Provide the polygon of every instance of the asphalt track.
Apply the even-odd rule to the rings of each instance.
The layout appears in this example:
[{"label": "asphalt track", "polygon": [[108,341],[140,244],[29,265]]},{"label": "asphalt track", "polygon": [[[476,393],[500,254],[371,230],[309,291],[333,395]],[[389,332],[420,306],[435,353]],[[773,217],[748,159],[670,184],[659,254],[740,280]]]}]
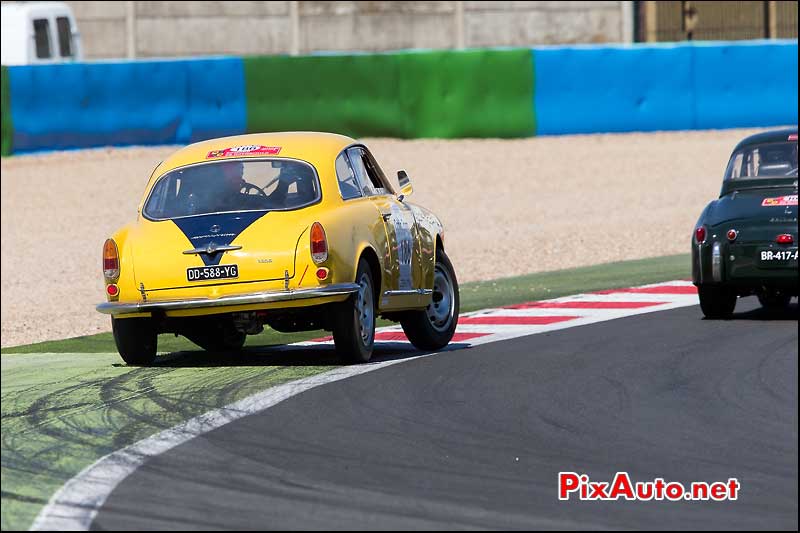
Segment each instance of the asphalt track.
[{"label": "asphalt track", "polygon": [[[150,460],[113,490],[93,522],[93,529],[456,529],[613,528],[676,529],[798,529],[798,306],[776,316],[757,309],[754,297],[741,300],[734,321],[702,321],[697,306],[641,315],[446,352],[311,389],[260,413],[234,421]],[[742,485],[737,502],[606,502],[558,501],[556,483],[558,471],[586,473],[595,481],[610,481],[617,471],[628,471],[633,480],[722,481],[735,476]]]}]

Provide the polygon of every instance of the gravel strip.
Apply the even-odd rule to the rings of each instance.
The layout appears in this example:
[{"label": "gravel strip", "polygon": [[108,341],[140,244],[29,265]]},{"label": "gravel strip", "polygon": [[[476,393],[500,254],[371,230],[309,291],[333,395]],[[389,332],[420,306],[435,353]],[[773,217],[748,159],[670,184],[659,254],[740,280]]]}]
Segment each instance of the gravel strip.
[{"label": "gravel strip", "polygon": [[[367,141],[387,174],[394,176],[397,169],[407,169],[415,190],[411,200],[432,209],[445,223],[445,243],[461,282],[632,259],[688,252],[692,228],[704,205],[718,194],[722,174],[730,152],[739,139],[760,129],[538,137],[515,140],[416,140],[372,139]],[[102,148],[2,158],[2,266],[2,347],[110,331],[110,318],[95,312],[94,305],[104,299],[100,261],[102,243],[115,229],[134,218],[144,187],[154,166],[177,147]]]}]

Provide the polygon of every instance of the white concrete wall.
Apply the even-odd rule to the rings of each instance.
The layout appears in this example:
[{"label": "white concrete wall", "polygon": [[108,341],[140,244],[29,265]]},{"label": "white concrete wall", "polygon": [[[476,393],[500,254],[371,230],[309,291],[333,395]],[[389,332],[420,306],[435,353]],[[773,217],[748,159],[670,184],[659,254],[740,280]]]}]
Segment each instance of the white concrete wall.
[{"label": "white concrete wall", "polygon": [[82,37],[84,57],[88,59],[97,58],[115,58],[126,57],[126,37],[125,2],[109,2],[73,1],[67,3],[71,5],[76,17],[79,31]]},{"label": "white concrete wall", "polygon": [[338,2],[304,1],[299,3],[300,52],[308,52],[322,50],[363,50],[376,51],[409,48],[453,48],[455,33],[454,2],[426,2],[422,1],[404,2]]},{"label": "white concrete wall", "polygon": [[571,1],[567,2],[551,1],[467,1],[465,5],[465,22],[466,42],[468,46],[522,46],[539,44],[619,42],[623,40],[621,1]]},{"label": "white concrete wall", "polygon": [[[630,40],[630,6],[621,1],[440,1],[357,1],[353,2],[291,1],[165,1],[103,2],[71,1],[77,17],[87,58],[153,57],[228,54],[242,55],[326,51],[379,51],[412,48],[456,49],[461,42],[465,47],[526,46],[542,44],[614,42]],[[133,28],[133,35],[128,35],[126,28]]]}]

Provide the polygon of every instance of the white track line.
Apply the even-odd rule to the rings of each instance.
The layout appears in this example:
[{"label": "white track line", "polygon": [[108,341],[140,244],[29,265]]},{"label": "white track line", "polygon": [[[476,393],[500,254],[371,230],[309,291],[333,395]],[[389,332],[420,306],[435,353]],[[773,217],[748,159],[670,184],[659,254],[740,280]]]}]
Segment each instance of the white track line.
[{"label": "white track line", "polygon": [[[101,507],[115,487],[148,460],[192,439],[246,416],[261,412],[291,397],[316,387],[404,362],[436,354],[424,354],[367,364],[339,367],[324,373],[279,385],[255,394],[227,406],[213,410],[104,456],[72,478],[53,495],[32,524],[30,530],[88,530]],[[613,293],[609,294],[584,294],[550,300],[546,302],[605,301],[650,301],[665,302],[659,305],[629,309],[577,309],[563,308],[489,309],[465,314],[464,317],[489,316],[575,316],[579,318],[546,325],[465,324],[458,326],[457,333],[479,332],[487,335],[462,342],[466,347],[641,314],[694,305],[698,303],[696,294],[665,294]],[[646,286],[648,287],[692,285],[684,280]],[[410,346],[407,342],[388,341],[375,344],[390,347]],[[323,346],[333,344],[329,342],[297,342],[295,346]],[[391,326],[378,331],[403,331],[399,326]]]}]

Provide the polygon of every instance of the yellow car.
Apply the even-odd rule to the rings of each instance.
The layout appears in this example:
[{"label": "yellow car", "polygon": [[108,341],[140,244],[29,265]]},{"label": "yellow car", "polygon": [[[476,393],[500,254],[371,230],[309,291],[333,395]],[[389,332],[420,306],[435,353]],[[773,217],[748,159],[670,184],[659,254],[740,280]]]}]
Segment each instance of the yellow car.
[{"label": "yellow car", "polygon": [[155,168],[139,206],[137,220],[118,230],[103,246],[103,267],[107,301],[96,306],[99,312],[111,315],[114,338],[121,357],[129,364],[149,364],[156,358],[158,333],[181,334],[208,351],[235,351],[242,347],[248,334],[259,334],[265,325],[282,332],[322,329],[332,331],[337,352],[349,362],[368,362],[373,351],[376,315],[400,322],[409,340],[421,350],[435,350],[448,344],[455,331],[459,310],[459,294],[456,274],[444,250],[442,223],[432,213],[406,201],[413,189],[404,170],[397,173],[401,189],[396,192],[366,146],[348,137],[324,133],[298,132],[242,135],[195,143],[176,152]]}]

